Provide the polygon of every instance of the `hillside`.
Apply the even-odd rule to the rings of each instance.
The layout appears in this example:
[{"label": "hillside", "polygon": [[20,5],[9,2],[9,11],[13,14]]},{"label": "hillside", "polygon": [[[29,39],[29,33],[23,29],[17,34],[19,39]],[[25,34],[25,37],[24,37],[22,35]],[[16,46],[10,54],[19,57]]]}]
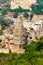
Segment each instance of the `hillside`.
[{"label": "hillside", "polygon": [[[8,48],[10,51],[9,51],[9,54],[3,53],[3,50],[2,50],[2,52],[0,53],[0,65],[43,65],[43,37],[42,37],[40,39],[38,37],[43,35],[43,29],[40,28],[43,28],[42,25],[38,24],[37,29],[36,31],[32,27],[30,27],[30,31],[25,28],[25,30],[24,30],[24,28],[23,28],[25,26],[21,27],[22,25],[21,25],[21,22],[27,22],[27,24],[25,23],[26,25],[28,25],[27,27],[30,26],[30,23],[33,23],[34,24],[35,21],[36,23],[39,22],[41,20],[43,21],[43,0],[37,0],[37,4],[33,4],[31,5],[30,9],[23,9],[22,7],[19,6],[18,8],[15,8],[15,9],[11,9],[11,7],[10,4],[7,3],[7,4],[5,4],[7,1],[9,1],[9,0],[0,0],[0,4],[1,6],[0,6],[0,49],[2,48],[3,49],[4,48],[5,49],[6,48],[7,49]],[[14,51],[15,48],[16,48],[16,50],[18,50],[18,48],[17,47],[20,47],[22,49],[21,46],[23,47],[23,49],[25,49],[25,52],[24,53],[19,53],[18,55],[17,53],[11,52],[10,46],[12,45],[13,51]],[[23,42],[23,45],[18,45],[18,43],[17,42],[15,42],[15,40],[18,41],[18,38],[20,43],[22,43],[22,41],[20,41],[20,39],[26,41],[26,43],[24,44],[24,42]],[[20,17],[21,20],[23,18],[23,21],[20,20],[21,22],[19,22],[19,19],[17,19],[19,15],[22,15],[22,18]],[[14,25],[16,21],[16,19],[17,19],[17,22],[19,22],[17,25]],[[21,31],[23,31],[24,34],[24,31],[26,31],[24,35],[23,36]],[[1,39],[1,35],[4,40],[4,41]],[[22,37],[24,37],[25,36],[25,39],[22,39]],[[15,43],[17,43],[18,46],[16,46],[16,44]],[[17,32],[21,32],[21,34]],[[6,47],[7,44],[8,44],[8,46]],[[38,26],[39,26],[39,29],[38,29]],[[19,27],[19,30],[18,30],[18,27]],[[21,31],[19,31],[20,29]],[[27,31],[29,32],[27,33]],[[33,33],[32,35],[31,33]],[[15,34],[17,35],[15,36]],[[3,35],[5,36],[3,37]],[[14,41],[12,42],[12,40]],[[27,44],[27,42],[29,43]],[[11,45],[9,45],[10,43]],[[15,46],[13,44],[15,44]],[[28,23],[29,23],[29,26]],[[42,35],[39,34],[42,34]],[[4,5],[3,4],[4,3]],[[42,17],[40,18],[40,17]],[[29,23],[29,22],[31,22]],[[17,25],[19,25],[17,26]],[[14,34],[14,33],[16,33]],[[13,34],[13,36],[12,35]],[[19,36],[21,36],[19,37]],[[6,37],[4,38],[4,37]],[[17,38],[17,40],[16,39]],[[21,38],[19,39],[19,38]],[[27,38],[29,38],[27,39]],[[34,40],[34,39],[36,39]],[[6,44],[4,45],[4,44]],[[28,45],[28,44],[30,44]],[[3,46],[1,47],[1,46]],[[34,17],[35,17],[35,18]],[[37,21],[36,21],[37,20]],[[19,24],[20,23],[20,24]],[[43,24],[43,23],[42,24]],[[32,25],[32,24],[31,24]],[[37,25],[37,24],[36,25]],[[21,26],[20,25],[21,25]],[[40,26],[39,25],[40,25]],[[16,26],[16,27],[15,27]],[[29,28],[28,29],[29,29]],[[22,30],[21,29],[22,29]],[[17,31],[16,30],[17,30]],[[16,31],[16,32],[15,31]],[[36,32],[37,32],[37,33]],[[15,37],[15,38],[14,38]],[[31,41],[32,41],[32,42]],[[14,42],[15,42],[15,43]],[[31,42],[31,43],[30,43]],[[14,47],[14,48],[13,47]]]},{"label": "hillside", "polygon": [[23,54],[15,54],[17,53],[10,54],[12,53],[8,54],[5,54],[1,53],[0,56],[0,65],[43,65],[43,37],[42,37],[36,42],[32,42],[31,44],[24,47],[25,49],[25,53]]}]

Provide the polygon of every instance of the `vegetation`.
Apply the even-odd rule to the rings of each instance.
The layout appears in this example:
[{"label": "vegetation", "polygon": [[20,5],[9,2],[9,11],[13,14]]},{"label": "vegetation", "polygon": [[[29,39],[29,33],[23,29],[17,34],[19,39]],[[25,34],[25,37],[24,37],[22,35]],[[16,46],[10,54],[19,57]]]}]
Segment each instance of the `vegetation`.
[{"label": "vegetation", "polygon": [[32,28],[30,28],[30,30],[35,30]]},{"label": "vegetation", "polygon": [[43,5],[43,0],[37,0],[37,3],[41,5]]},{"label": "vegetation", "polygon": [[0,53],[0,65],[43,65],[43,37],[41,37],[38,41],[34,42],[34,41],[29,45],[24,46],[25,50],[25,53],[23,54],[19,54],[13,53],[15,54],[11,53],[13,54],[6,54]]},{"label": "vegetation", "polygon": [[5,9],[2,9],[2,15],[4,15],[8,13],[10,9],[10,5],[8,3],[6,6],[5,4]]},{"label": "vegetation", "polygon": [[32,12],[30,15],[30,20],[32,20],[34,14]]},{"label": "vegetation", "polygon": [[0,37],[3,33],[2,30],[0,30]]},{"label": "vegetation", "polygon": [[[2,15],[5,15],[9,12],[17,12],[14,14],[14,18],[17,18],[18,17],[18,13],[23,13],[24,11],[24,14],[23,14],[25,18],[29,16],[29,15],[26,13],[31,11],[28,9],[24,9],[19,6],[20,7],[13,10],[14,9],[10,9],[10,5],[8,3],[7,5],[5,4],[4,8],[5,6],[4,10],[2,7],[2,9],[0,8],[1,13],[2,11]],[[38,5],[36,4],[32,4],[31,7],[32,8],[30,16],[30,20],[31,20],[34,14],[41,15],[43,15],[43,0],[37,0]],[[1,0],[0,1],[0,3],[5,1],[6,2],[7,0],[6,1],[4,0],[1,1]]]},{"label": "vegetation", "polygon": [[9,0],[0,0],[0,3],[5,3]]},{"label": "vegetation", "polygon": [[0,24],[2,27],[2,29],[4,29],[10,25],[11,24],[13,24],[13,21],[9,20],[10,19],[4,20],[4,16],[0,16]]},{"label": "vegetation", "polygon": [[18,17],[18,13],[17,11],[14,15],[14,18],[17,18]]},{"label": "vegetation", "polygon": [[23,16],[26,18],[30,17],[28,16],[30,15],[26,12],[24,12]]},{"label": "vegetation", "polygon": [[33,5],[31,6],[32,10],[32,13],[35,14],[39,15],[43,15],[43,5]]},{"label": "vegetation", "polygon": [[11,12],[20,12],[18,13],[26,12],[30,12],[30,10],[28,9],[24,9],[20,7],[15,9],[14,10],[10,9]]}]

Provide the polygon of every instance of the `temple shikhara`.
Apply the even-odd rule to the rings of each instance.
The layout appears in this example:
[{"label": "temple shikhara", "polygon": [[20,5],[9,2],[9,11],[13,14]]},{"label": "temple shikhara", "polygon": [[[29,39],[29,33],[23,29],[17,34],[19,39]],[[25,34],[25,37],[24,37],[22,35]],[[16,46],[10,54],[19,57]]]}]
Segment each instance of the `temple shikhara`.
[{"label": "temple shikhara", "polygon": [[[10,27],[10,28],[5,30],[3,36],[2,42],[0,43],[2,43],[4,47],[1,49],[0,48],[1,51],[6,53],[7,51],[7,53],[11,52],[22,53],[25,51],[22,47],[23,44],[24,46],[25,42],[24,39],[25,41],[25,36],[23,36],[25,32],[24,31],[23,22],[20,16],[19,18],[18,16],[16,24],[15,23],[15,27],[14,25]],[[0,36],[0,38],[1,38],[1,37]]]},{"label": "temple shikhara", "polygon": [[[40,38],[43,34],[43,24],[38,23],[40,24],[36,23],[34,24],[36,28],[36,24],[37,26],[37,30],[31,29],[31,26],[29,30],[29,28],[26,29],[24,25],[23,26],[23,21],[22,16],[18,16],[17,20],[16,18],[16,23],[9,26],[9,28],[8,28],[3,31],[3,35],[1,36],[0,37],[0,53],[15,53],[13,52],[18,53],[24,53],[25,51],[25,49],[23,49],[23,46],[29,44],[34,40],[35,41]],[[43,21],[40,20],[40,22],[43,22]],[[28,23],[27,21],[26,25]],[[29,25],[30,25],[29,23],[28,27]],[[25,22],[24,23],[25,25]],[[33,25],[33,24],[32,23],[32,25]]]}]

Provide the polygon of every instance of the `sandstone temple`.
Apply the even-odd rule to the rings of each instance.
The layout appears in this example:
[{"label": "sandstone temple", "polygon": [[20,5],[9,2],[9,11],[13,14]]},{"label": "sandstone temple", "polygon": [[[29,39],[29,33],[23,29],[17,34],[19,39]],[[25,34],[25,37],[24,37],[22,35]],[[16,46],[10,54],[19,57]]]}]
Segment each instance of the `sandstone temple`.
[{"label": "sandstone temple", "polygon": [[25,51],[25,49],[23,47],[24,45],[29,44],[34,40],[35,41],[41,37],[42,35],[43,37],[43,22],[40,26],[40,24],[37,25],[37,30],[31,29],[32,28],[26,29],[23,24],[23,20],[22,16],[18,16],[18,17],[15,24],[14,23],[10,25],[9,24],[9,28],[5,28],[7,29],[3,30],[3,34],[4,35],[0,36],[0,53],[15,53],[13,52],[18,53],[24,53]]},{"label": "sandstone temple", "polygon": [[25,36],[24,35],[25,31],[23,26],[23,22],[20,16],[19,18],[18,16],[17,21],[15,25],[14,27],[14,25],[10,27],[8,27],[10,28],[3,31],[3,36],[1,37],[0,38],[2,38],[2,42],[1,42],[3,46],[0,50],[2,52],[9,53],[10,52],[23,53],[25,51],[22,47],[25,43]]}]

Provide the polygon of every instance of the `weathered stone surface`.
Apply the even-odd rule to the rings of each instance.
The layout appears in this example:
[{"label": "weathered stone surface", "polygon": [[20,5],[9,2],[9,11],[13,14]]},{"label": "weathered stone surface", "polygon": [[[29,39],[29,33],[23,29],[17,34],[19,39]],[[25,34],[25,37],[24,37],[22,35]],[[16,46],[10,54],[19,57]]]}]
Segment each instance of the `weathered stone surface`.
[{"label": "weathered stone surface", "polygon": [[30,6],[31,5],[37,2],[35,1],[37,0],[26,0],[28,1],[24,0],[11,0],[11,9],[14,9],[19,7],[20,5],[21,8],[28,9]]},{"label": "weathered stone surface", "polygon": [[[10,26],[10,28],[7,29],[4,31],[5,33],[4,33],[5,38],[3,39],[2,43],[4,43],[5,44],[5,48],[7,48],[10,52],[23,53],[25,51],[22,47],[23,44],[25,44],[24,39],[25,37],[23,35],[24,35],[24,27],[23,27],[23,21],[20,15],[20,16],[17,18],[17,21],[16,23],[15,26]],[[5,52],[3,49],[5,49],[3,48],[1,51],[4,51]],[[12,32],[12,35],[11,32]],[[12,28],[12,27],[14,27]],[[7,51],[6,52],[7,52]]]}]

